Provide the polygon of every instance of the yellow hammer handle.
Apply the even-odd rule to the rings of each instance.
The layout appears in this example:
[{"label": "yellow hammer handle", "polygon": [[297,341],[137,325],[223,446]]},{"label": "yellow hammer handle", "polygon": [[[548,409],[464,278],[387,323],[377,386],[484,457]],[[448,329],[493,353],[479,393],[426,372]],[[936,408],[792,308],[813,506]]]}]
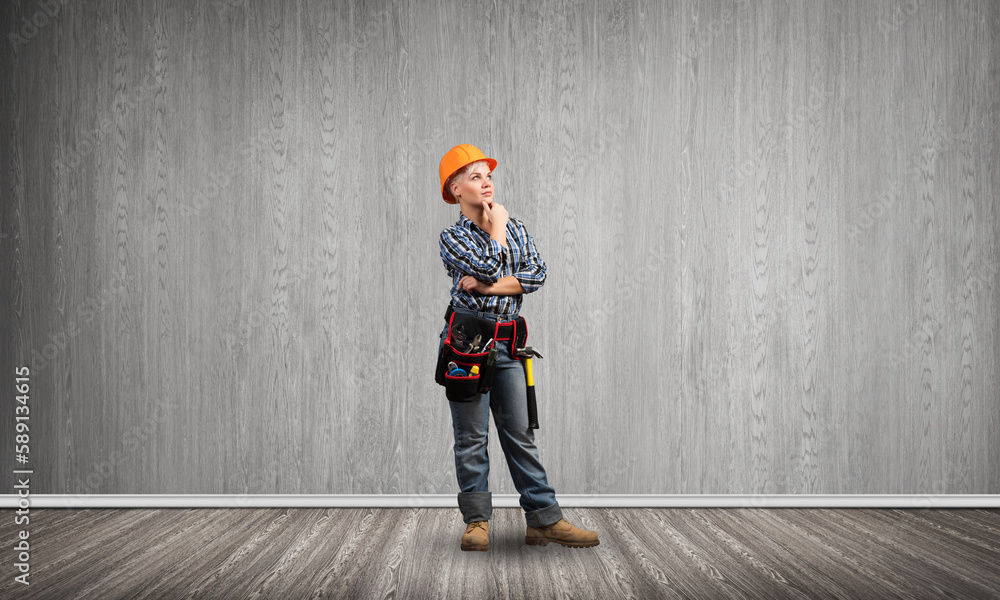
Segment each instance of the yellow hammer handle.
[{"label": "yellow hammer handle", "polygon": [[532,361],[533,360],[529,357],[525,359],[526,377],[526,382],[529,387],[534,386],[533,380]]}]

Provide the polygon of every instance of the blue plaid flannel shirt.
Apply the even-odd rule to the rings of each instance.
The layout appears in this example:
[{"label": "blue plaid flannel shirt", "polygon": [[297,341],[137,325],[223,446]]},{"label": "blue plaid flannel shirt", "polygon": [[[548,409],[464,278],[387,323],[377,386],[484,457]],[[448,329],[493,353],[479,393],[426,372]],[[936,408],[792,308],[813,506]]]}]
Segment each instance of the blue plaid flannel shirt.
[{"label": "blue plaid flannel shirt", "polygon": [[523,223],[510,216],[507,226],[507,249],[505,249],[487,233],[463,214],[455,224],[442,231],[439,242],[441,256],[448,274],[453,280],[451,295],[453,305],[483,312],[489,312],[514,318],[518,315],[522,302],[523,294],[504,296],[485,295],[460,289],[458,283],[463,276],[468,275],[487,283],[494,283],[503,277],[514,275],[527,293],[534,292],[543,285],[546,277],[546,265],[539,256],[532,240]]}]

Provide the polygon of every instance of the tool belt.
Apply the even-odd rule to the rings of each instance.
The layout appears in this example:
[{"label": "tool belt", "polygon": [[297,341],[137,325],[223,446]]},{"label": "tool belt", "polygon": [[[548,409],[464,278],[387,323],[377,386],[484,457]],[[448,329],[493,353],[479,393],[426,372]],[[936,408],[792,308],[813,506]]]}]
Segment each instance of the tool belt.
[{"label": "tool belt", "polygon": [[[444,318],[448,323],[448,329],[436,364],[435,381],[445,387],[448,400],[454,402],[471,402],[477,394],[489,391],[494,374],[499,341],[509,341],[511,357],[520,360],[515,354],[516,348],[524,346],[527,336],[526,320],[520,316],[511,321],[503,322],[455,312],[450,304]],[[448,363],[453,363],[464,372],[464,376],[449,373]],[[473,366],[478,366],[478,373],[472,373]]]}]

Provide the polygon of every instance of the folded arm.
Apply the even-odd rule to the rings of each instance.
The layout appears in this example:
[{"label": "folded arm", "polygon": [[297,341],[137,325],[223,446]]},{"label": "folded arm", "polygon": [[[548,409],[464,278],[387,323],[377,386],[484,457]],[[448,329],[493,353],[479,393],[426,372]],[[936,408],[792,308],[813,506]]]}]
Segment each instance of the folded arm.
[{"label": "folded arm", "polygon": [[446,266],[453,270],[468,274],[481,281],[493,284],[499,280],[504,258],[503,249],[496,240],[491,239],[486,247],[481,247],[465,237],[462,233],[454,230],[446,230],[441,233],[439,243],[441,256]]},{"label": "folded arm", "polygon": [[461,231],[449,230],[442,232],[440,243],[442,260],[449,269],[465,274],[459,281],[459,287],[467,291],[473,291],[486,295],[516,295],[538,291],[546,280],[547,267],[538,254],[532,239],[523,226],[518,222],[511,221],[515,224],[514,231],[523,249],[523,256],[512,275],[501,277],[507,257],[504,250],[495,239],[491,239],[488,245],[483,247],[468,239]]},{"label": "folded arm", "polygon": [[468,275],[462,278],[459,282],[459,286],[466,291],[474,291],[486,295],[518,295],[524,293],[525,290],[519,280],[514,276],[508,276],[500,278],[494,283],[486,283]]},{"label": "folded arm", "polygon": [[513,275],[520,284],[525,293],[530,293],[536,291],[541,288],[545,281],[547,272],[547,267],[538,254],[532,239],[525,229],[521,225],[519,234],[524,236],[524,257],[523,261],[514,272]]}]

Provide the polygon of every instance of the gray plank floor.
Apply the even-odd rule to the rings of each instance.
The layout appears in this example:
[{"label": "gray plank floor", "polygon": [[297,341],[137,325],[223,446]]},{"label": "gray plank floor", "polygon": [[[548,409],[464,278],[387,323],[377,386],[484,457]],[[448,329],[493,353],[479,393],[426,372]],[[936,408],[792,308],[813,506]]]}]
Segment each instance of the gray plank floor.
[{"label": "gray plank floor", "polygon": [[1000,510],[970,509],[563,509],[573,524],[600,532],[601,544],[597,548],[530,547],[523,544],[524,522],[520,508],[493,509],[490,552],[461,552],[458,541],[465,528],[456,509],[37,509],[30,512],[30,586],[13,583],[16,527],[11,519],[3,519],[0,598],[690,598],[1000,598]]}]

